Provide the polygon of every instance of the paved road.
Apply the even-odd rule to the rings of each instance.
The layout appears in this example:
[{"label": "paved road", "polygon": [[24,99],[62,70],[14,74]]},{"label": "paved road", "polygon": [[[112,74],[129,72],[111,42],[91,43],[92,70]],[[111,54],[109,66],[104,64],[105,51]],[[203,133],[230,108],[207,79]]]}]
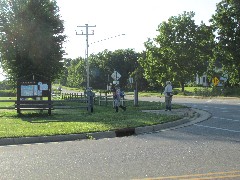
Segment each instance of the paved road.
[{"label": "paved road", "polygon": [[[182,104],[191,107],[203,110],[210,112],[212,116],[209,120],[199,124],[194,125],[194,128],[190,127],[189,129],[193,129],[196,134],[198,130],[202,135],[206,134],[207,136],[212,135],[210,136],[215,136],[217,138],[226,138],[231,139],[231,140],[240,142],[240,98],[215,98],[211,99],[207,98],[199,98],[201,99],[193,98],[174,98],[172,103]],[[149,97],[147,98],[141,98],[141,100],[145,100],[156,101],[164,102],[164,98]],[[186,130],[188,129],[183,129]]]},{"label": "paved road", "polygon": [[[187,179],[204,177],[210,179],[220,179],[228,177],[231,179],[240,179],[240,99],[212,99],[174,98],[174,102],[209,111],[213,115],[210,119],[200,123],[187,127],[155,133],[127,137],[96,140],[86,140],[69,142],[49,143],[25,145],[5,146],[0,147],[0,179],[66,179],[139,179],[150,178],[167,179],[161,177],[172,177],[168,179]],[[160,100],[155,98],[148,98],[147,100]]]}]

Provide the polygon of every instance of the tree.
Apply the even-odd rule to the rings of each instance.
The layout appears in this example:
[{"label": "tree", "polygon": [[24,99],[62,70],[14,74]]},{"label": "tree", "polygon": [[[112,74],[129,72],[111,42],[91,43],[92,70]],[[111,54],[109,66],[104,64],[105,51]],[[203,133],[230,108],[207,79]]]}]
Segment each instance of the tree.
[{"label": "tree", "polygon": [[197,26],[194,21],[193,18],[195,14],[192,12],[185,12],[182,14],[177,16],[173,16],[169,18],[167,22],[163,22],[158,26],[158,30],[159,34],[153,41],[149,41],[145,43],[146,51],[146,59],[140,61],[144,68],[147,80],[152,80],[152,78],[159,83],[163,84],[166,80],[170,80],[174,82],[179,82],[180,86],[182,87],[182,91],[184,91],[184,85],[188,82],[193,81],[196,74],[201,75],[207,71],[208,63],[212,58],[213,54],[211,50],[214,44],[214,37],[212,34],[211,28],[207,26],[202,22],[201,25]]},{"label": "tree", "polygon": [[119,79],[121,88],[122,87],[126,87],[128,78],[129,78],[132,72],[137,68],[138,64],[138,62],[137,62],[139,54],[135,52],[131,49],[118,49],[120,50],[111,51],[105,50],[101,52],[96,55],[92,55],[89,57],[91,77],[90,75],[90,83],[93,88],[106,88],[107,83],[112,82],[111,74],[116,70],[117,71],[121,74],[121,78]]},{"label": "tree", "polygon": [[131,74],[130,72],[130,77],[134,78],[133,79],[133,84],[128,83],[128,89],[129,87],[132,91],[132,89],[136,89],[136,88],[141,91],[146,90],[153,90],[149,85],[148,81],[144,78],[144,70],[142,66],[141,67],[139,59],[143,59],[145,57],[145,53],[143,52],[141,53],[140,54],[136,64],[135,69]]},{"label": "tree", "polygon": [[144,44],[146,48],[145,55],[146,56],[141,56],[138,60],[140,64],[144,71],[143,76],[144,74],[144,78],[149,82],[150,87],[154,89],[156,88],[160,88],[164,85],[163,81],[164,83],[170,76],[167,65],[168,65],[166,58],[165,60],[163,54],[161,51],[162,49],[158,48],[155,42],[150,39],[148,39],[148,41]]},{"label": "tree", "polygon": [[230,84],[234,85],[240,83],[240,1],[238,0],[222,0],[221,2],[217,4],[217,7],[216,12],[212,17],[211,21],[213,26],[216,33],[217,46],[215,50],[217,55],[217,59],[221,62],[223,70],[228,74]]},{"label": "tree", "polygon": [[89,58],[90,68],[90,86],[94,88],[101,89],[106,89],[107,85],[108,84],[109,84],[111,72],[111,70],[109,66],[109,62],[111,61],[110,55],[111,57],[111,51],[105,50],[101,52],[100,52],[97,54],[91,54]]},{"label": "tree", "polygon": [[64,57],[63,65],[63,69],[59,78],[59,79],[56,80],[55,83],[58,83],[64,86],[68,85],[67,84],[68,72],[69,68],[71,65],[72,58],[71,60],[71,58],[67,58],[65,59]]},{"label": "tree", "polygon": [[70,61],[70,65],[68,65],[67,70],[67,81],[66,85],[70,87],[80,88],[81,87],[85,87],[86,85],[86,72],[84,60],[83,58],[78,58]]},{"label": "tree", "polygon": [[58,77],[64,65],[60,61],[63,55],[62,44],[65,38],[66,37],[62,34],[64,30],[63,23],[60,19],[59,11],[55,0],[1,0],[0,5],[0,41],[1,63],[4,70],[8,76],[14,79],[25,77],[26,81],[32,79],[31,75],[35,74],[42,79],[50,80],[52,81]]}]

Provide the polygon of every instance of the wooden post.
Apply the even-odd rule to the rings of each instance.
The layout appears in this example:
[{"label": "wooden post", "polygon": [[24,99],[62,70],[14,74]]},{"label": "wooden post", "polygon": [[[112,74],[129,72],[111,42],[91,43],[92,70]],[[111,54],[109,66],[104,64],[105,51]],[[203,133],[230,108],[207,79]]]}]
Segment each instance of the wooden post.
[{"label": "wooden post", "polygon": [[100,91],[99,100],[99,106],[101,106],[101,93]]},{"label": "wooden post", "polygon": [[93,92],[89,89],[87,90],[87,94],[88,108],[88,112],[91,112],[92,114],[93,110]]},{"label": "wooden post", "polygon": [[[48,82],[48,105],[50,106],[52,104],[51,99],[51,90],[52,92],[51,86],[51,82]],[[48,111],[48,115],[51,115],[51,107],[49,107]]]},{"label": "wooden post", "polygon": [[138,95],[137,82],[136,83],[136,89],[134,91],[134,106],[138,106]]},{"label": "wooden post", "polygon": [[107,92],[105,92],[105,103],[106,107],[108,103],[107,95]]},{"label": "wooden post", "polygon": [[[17,102],[21,101],[20,100],[21,92],[21,84],[19,80],[17,82]],[[20,109],[21,108],[17,107],[17,113],[20,114],[21,112],[20,113]],[[17,105],[19,105],[18,102]]]}]

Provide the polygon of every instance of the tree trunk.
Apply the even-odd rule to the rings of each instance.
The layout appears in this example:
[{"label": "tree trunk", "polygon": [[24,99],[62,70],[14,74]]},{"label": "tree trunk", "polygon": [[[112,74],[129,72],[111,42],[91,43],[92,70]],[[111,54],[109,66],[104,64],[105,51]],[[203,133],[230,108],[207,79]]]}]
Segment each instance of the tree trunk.
[{"label": "tree trunk", "polygon": [[184,82],[180,82],[182,90],[180,91],[184,92]]}]

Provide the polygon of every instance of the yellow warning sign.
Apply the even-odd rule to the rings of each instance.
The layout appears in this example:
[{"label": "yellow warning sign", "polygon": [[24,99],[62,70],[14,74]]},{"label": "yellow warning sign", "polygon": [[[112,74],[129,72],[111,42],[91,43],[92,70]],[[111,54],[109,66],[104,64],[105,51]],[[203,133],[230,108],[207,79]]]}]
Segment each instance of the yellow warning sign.
[{"label": "yellow warning sign", "polygon": [[220,83],[218,82],[220,82],[218,78],[216,77],[215,76],[212,80],[212,81],[215,87],[216,86]]}]

